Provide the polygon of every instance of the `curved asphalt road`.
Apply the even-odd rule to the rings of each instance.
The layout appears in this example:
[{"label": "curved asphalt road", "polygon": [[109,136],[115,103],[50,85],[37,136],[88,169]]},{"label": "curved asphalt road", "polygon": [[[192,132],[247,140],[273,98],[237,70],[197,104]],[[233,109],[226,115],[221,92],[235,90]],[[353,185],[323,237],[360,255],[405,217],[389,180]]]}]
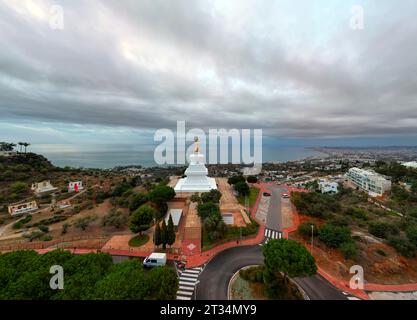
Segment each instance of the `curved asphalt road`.
[{"label": "curved asphalt road", "polygon": [[[243,267],[255,264],[264,264],[261,246],[243,246],[226,250],[220,253],[209,262],[200,275],[199,280],[200,282],[196,288],[196,292],[197,300],[227,300],[227,292],[229,282],[234,273]],[[346,300],[348,298],[319,275],[310,277],[294,279],[304,290],[311,300]]]}]

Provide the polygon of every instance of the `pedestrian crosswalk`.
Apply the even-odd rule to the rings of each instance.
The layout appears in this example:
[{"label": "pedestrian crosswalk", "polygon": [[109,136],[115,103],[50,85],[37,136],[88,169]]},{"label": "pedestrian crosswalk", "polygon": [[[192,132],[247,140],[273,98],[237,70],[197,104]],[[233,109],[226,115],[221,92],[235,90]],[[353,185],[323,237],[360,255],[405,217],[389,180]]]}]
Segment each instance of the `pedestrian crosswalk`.
[{"label": "pedestrian crosswalk", "polygon": [[349,300],[362,300],[348,293],[344,292],[342,292],[347,298]]},{"label": "pedestrian crosswalk", "polygon": [[264,237],[264,244],[268,243],[271,239],[281,239],[282,237],[282,232],[276,230],[268,229],[270,228],[265,228]]},{"label": "pedestrian crosswalk", "polygon": [[198,268],[184,269],[186,270],[182,271],[179,277],[179,287],[177,293],[177,300],[191,300],[193,297],[194,292],[198,277],[202,270],[202,269],[203,268],[199,267]]}]

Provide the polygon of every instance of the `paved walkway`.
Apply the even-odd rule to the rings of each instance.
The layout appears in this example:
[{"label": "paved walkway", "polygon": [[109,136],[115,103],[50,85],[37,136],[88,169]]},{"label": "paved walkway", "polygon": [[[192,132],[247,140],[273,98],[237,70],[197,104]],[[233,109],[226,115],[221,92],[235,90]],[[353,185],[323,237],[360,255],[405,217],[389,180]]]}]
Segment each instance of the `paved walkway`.
[{"label": "paved walkway", "polygon": [[[187,257],[187,268],[197,267],[201,265],[206,263],[219,253],[225,250],[233,247],[242,246],[254,245],[262,243],[264,239],[265,226],[260,224],[258,232],[258,234],[253,238],[236,241],[231,241],[217,246],[211,250],[205,251],[200,254],[196,255],[191,255]],[[256,185],[254,186],[260,189],[258,197],[254,206],[250,210],[251,216],[256,222],[261,223],[256,219],[256,214],[260,201],[262,194],[265,190],[262,185]]]}]

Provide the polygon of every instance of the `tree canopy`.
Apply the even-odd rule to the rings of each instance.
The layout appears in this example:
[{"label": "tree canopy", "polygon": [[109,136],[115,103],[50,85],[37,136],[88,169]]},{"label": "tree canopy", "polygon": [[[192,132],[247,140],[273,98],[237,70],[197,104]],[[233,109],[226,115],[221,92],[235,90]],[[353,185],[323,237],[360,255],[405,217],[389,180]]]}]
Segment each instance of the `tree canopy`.
[{"label": "tree canopy", "polygon": [[156,212],[155,209],[148,205],[142,205],[142,206],[137,209],[137,210],[133,212],[130,223],[129,227],[132,232],[136,233],[140,233],[150,228]]},{"label": "tree canopy", "polygon": [[250,194],[250,190],[249,185],[244,181],[240,181],[242,182],[237,182],[234,186],[234,188],[238,193],[241,196],[246,196]]},{"label": "tree canopy", "polygon": [[198,214],[203,220],[210,216],[215,215],[220,215],[220,210],[219,205],[211,202],[207,202],[209,203],[202,203],[197,205],[197,212]]},{"label": "tree canopy", "polygon": [[[174,270],[167,267],[153,269],[145,273],[139,259],[127,260],[119,264],[114,265],[110,255],[101,253],[97,254],[75,255],[66,251],[56,250],[40,256],[34,251],[17,251],[0,255],[0,300],[9,300],[13,299],[24,300],[81,300],[104,299],[118,300],[149,299],[174,299],[178,288],[178,279]],[[49,268],[53,265],[61,265],[64,270],[64,290],[52,290],[49,285],[52,275]]]},{"label": "tree canopy", "polygon": [[266,245],[263,246],[263,252],[265,259],[265,265],[268,271],[274,273],[281,272],[290,277],[294,277],[309,276],[313,275],[317,272],[317,268],[314,257],[311,255],[305,247],[296,241],[284,239],[277,239],[269,241]]},{"label": "tree canopy", "polygon": [[150,192],[148,196],[151,201],[158,205],[165,203],[170,200],[174,198],[176,194],[174,189],[168,186],[164,185],[158,185]]},{"label": "tree canopy", "polygon": [[234,185],[240,182],[246,182],[246,180],[244,176],[242,175],[235,175],[231,177],[228,180],[229,185]]}]

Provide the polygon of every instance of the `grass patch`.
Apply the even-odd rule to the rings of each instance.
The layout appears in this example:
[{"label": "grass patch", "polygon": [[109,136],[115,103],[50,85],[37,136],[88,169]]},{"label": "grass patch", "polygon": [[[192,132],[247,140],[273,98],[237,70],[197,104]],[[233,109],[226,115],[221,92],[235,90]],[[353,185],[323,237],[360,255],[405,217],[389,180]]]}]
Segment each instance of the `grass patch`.
[{"label": "grass patch", "polygon": [[[249,205],[251,207],[255,204],[259,193],[259,189],[254,187],[251,187],[250,189],[250,193],[248,197]],[[240,204],[245,205],[245,197],[241,196],[240,196],[237,198]]]},{"label": "grass patch", "polygon": [[131,239],[130,238],[129,245],[131,247],[139,247],[145,244],[149,241],[149,236],[144,234],[143,235],[139,235],[134,237]]},{"label": "grass patch", "polygon": [[[259,228],[259,224],[255,220],[251,219],[251,223],[245,227],[239,228],[241,227],[234,227],[228,226],[227,231],[224,238],[217,240],[213,241],[209,239],[208,234],[202,230],[202,251],[206,251],[211,249],[216,246],[230,241],[236,241],[240,239],[244,240],[244,239],[249,237],[254,236],[258,233]],[[242,234],[242,239],[241,237]]]}]

